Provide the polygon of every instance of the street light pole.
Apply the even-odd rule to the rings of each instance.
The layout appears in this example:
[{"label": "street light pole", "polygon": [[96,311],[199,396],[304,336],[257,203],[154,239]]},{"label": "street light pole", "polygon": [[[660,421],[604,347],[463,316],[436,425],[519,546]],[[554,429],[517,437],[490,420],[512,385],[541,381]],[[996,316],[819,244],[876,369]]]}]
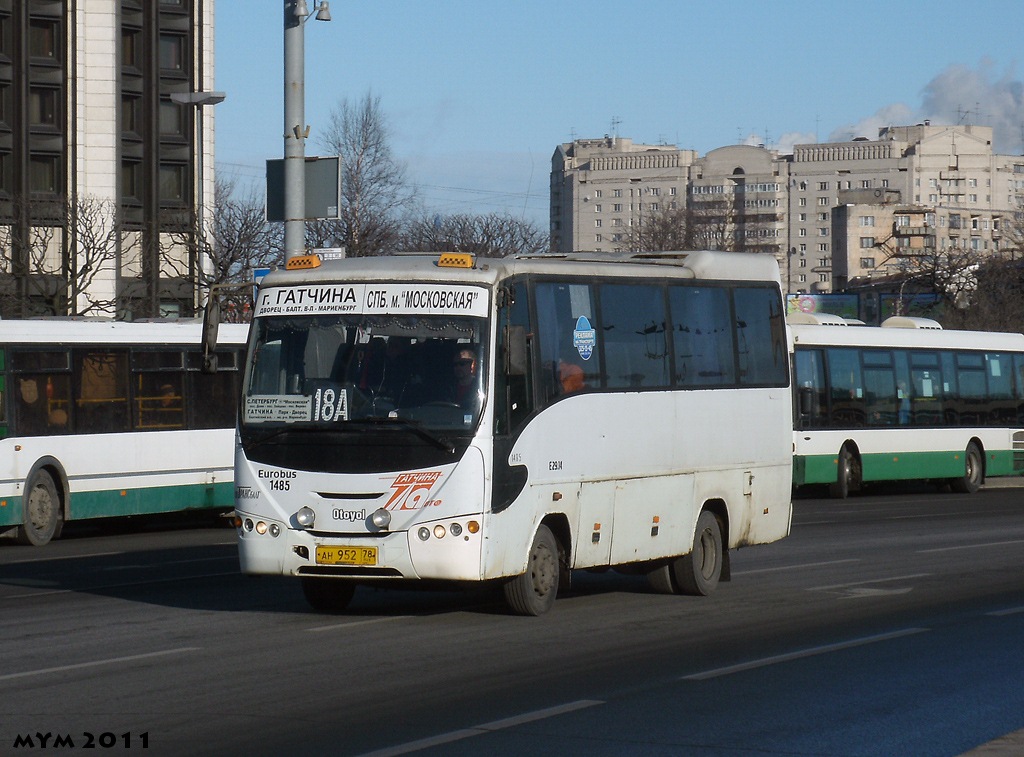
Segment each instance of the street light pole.
[{"label": "street light pole", "polygon": [[[205,153],[206,143],[203,117],[205,106],[218,104],[226,98],[226,93],[215,91],[200,91],[188,93],[172,93],[170,97],[172,102],[193,107],[195,111],[195,135],[194,139],[196,184],[196,205],[197,265],[202,266],[201,251],[206,250],[207,230],[205,212]],[[193,297],[197,293],[193,289]]]},{"label": "street light pole", "polygon": [[[305,141],[309,133],[309,127],[305,124],[304,109],[304,24],[312,14],[305,0],[284,0],[284,180],[283,193],[285,262],[305,253]],[[317,20],[330,21],[329,3],[325,0],[318,2],[313,2]]]}]

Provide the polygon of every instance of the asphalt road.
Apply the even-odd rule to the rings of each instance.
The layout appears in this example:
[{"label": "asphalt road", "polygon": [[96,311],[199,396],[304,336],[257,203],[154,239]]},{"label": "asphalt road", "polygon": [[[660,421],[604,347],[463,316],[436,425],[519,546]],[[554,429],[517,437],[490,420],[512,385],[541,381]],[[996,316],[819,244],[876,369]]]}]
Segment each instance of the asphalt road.
[{"label": "asphalt road", "polygon": [[1024,489],[987,489],[972,497],[907,488],[839,501],[798,498],[792,536],[780,543],[737,551],[733,560],[733,579],[710,598],[661,596],[649,590],[643,578],[612,573],[575,575],[573,591],[541,618],[510,617],[493,589],[453,592],[359,590],[348,615],[324,616],[310,612],[292,580],[240,576],[232,530],[165,521],[139,521],[115,533],[92,524],[69,528],[67,538],[36,550],[0,540],[0,628],[4,652],[0,675],[0,755],[50,748],[172,755],[386,754],[471,755],[957,755],[1024,727]]}]

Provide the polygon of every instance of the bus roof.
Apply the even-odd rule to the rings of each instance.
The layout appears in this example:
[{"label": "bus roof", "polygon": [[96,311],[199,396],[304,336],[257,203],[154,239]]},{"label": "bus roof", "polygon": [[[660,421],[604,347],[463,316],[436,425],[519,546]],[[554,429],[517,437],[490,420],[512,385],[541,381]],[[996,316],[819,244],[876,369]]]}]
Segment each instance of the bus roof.
[{"label": "bus roof", "polygon": [[491,284],[512,275],[537,274],[572,276],[652,276],[663,278],[780,282],[778,264],[773,256],[765,254],[706,251],[682,252],[596,253],[545,254],[497,258],[476,257],[472,268],[440,267],[437,262],[442,253],[411,253],[324,261],[316,267],[293,271],[277,270],[267,275],[260,285],[267,287],[309,282],[326,282],[339,280],[426,281]]},{"label": "bus roof", "polygon": [[794,346],[846,346],[920,348],[950,348],[974,350],[1024,351],[1024,335],[1017,333],[962,331],[945,329],[863,326],[837,327],[833,325],[814,325],[789,323]]},{"label": "bus roof", "polygon": [[[55,318],[0,320],[0,345],[13,344],[142,344],[151,343],[155,345],[197,346],[201,344],[202,324],[199,320],[138,321],[134,322],[79,318]],[[245,344],[248,330],[248,324],[223,324],[219,327],[218,342],[220,346]]]}]

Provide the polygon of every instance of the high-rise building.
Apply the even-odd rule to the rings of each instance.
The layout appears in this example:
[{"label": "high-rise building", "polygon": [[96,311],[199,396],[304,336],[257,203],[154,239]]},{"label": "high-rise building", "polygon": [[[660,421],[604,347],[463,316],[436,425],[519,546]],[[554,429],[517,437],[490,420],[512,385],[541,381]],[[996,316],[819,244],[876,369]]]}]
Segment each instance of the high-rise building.
[{"label": "high-rise building", "polygon": [[[689,237],[696,245],[719,249],[743,249],[775,254],[789,292],[829,292],[855,279],[890,275],[904,264],[907,249],[920,247],[928,255],[967,249],[982,255],[1000,252],[1006,223],[1024,208],[1024,157],[993,154],[991,127],[971,125],[944,126],[924,124],[883,128],[874,140],[863,137],[847,142],[796,145],[791,155],[757,146],[737,145],[715,149],[702,156],[660,145],[656,154],[679,157],[670,174],[639,171],[635,164],[647,146],[633,145],[630,140],[579,140],[555,149],[552,173],[552,248],[557,251],[587,250],[610,251],[629,249],[638,239],[628,231],[650,214],[651,190],[670,177],[675,201],[687,209],[680,221],[701,231]],[[598,187],[614,187],[622,194],[622,206],[632,212],[608,215],[606,199],[598,212],[592,205]],[[911,224],[907,217],[928,217],[935,226]],[[610,222],[617,235],[599,234]]]},{"label": "high-rise building", "polygon": [[204,262],[201,223],[209,220],[214,191],[213,156],[213,0],[0,0],[0,312],[5,317],[38,314],[97,314],[142,317],[194,314]]}]

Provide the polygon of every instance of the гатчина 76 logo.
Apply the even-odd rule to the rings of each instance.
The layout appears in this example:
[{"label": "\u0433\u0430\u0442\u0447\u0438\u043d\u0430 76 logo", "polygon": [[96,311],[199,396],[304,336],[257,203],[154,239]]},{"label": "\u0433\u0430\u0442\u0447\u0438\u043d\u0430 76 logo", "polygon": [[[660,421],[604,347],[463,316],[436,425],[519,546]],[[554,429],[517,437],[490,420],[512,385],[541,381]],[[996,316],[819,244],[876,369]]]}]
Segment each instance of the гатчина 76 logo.
[{"label": "\u0433\u0430\u0442\u0447\u0438\u043d\u0430 76 logo", "polygon": [[440,471],[412,473],[402,474],[395,478],[391,486],[394,492],[383,508],[389,510],[412,510],[427,506],[429,502],[429,494],[432,487],[442,475]]}]

